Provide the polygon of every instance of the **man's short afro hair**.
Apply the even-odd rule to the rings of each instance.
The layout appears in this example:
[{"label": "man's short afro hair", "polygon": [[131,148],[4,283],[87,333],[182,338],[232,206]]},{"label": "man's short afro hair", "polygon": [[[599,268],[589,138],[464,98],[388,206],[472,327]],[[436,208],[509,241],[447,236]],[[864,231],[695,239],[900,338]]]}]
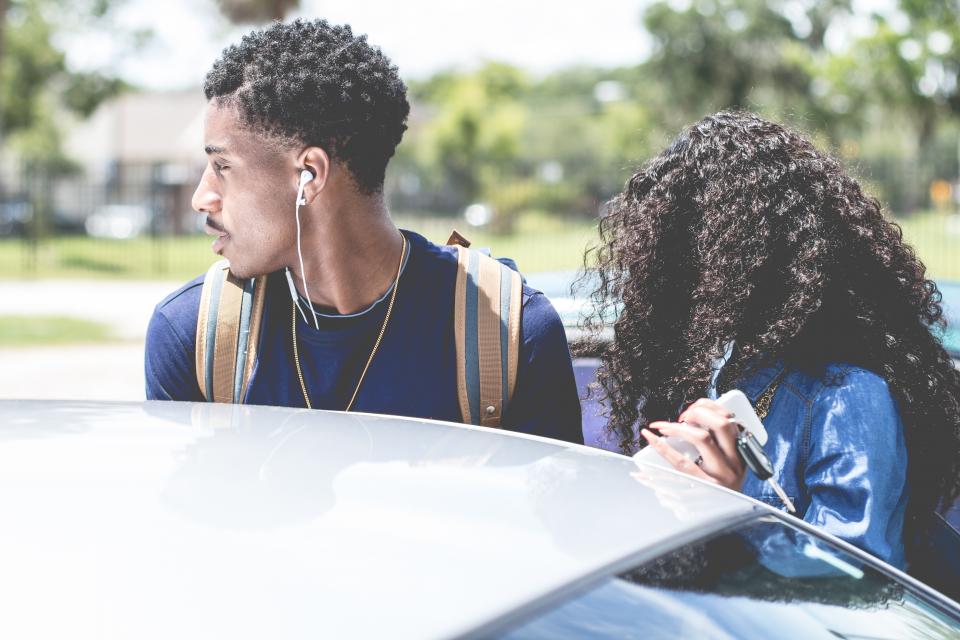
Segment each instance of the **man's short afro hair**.
[{"label": "man's short afro hair", "polygon": [[244,125],[268,134],[323,148],[332,158],[345,164],[361,192],[369,195],[382,191],[386,167],[404,133],[409,109],[405,85],[399,77],[397,69],[379,49],[368,44],[365,36],[354,36],[349,26],[334,26],[324,20],[304,21],[299,19],[291,23],[277,23],[244,36],[239,44],[227,47],[205,78],[204,92],[208,101],[217,98],[236,105]]}]

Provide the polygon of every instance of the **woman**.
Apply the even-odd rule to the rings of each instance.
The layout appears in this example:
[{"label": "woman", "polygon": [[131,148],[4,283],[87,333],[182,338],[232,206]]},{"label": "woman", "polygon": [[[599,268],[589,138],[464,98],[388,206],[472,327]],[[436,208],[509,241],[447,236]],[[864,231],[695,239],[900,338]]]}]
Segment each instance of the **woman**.
[{"label": "woman", "polygon": [[[747,471],[735,448],[738,427],[723,407],[702,397],[739,387],[758,408],[770,437],[765,449],[774,464],[775,476],[795,505],[799,516],[895,565],[905,566],[904,539],[914,540],[930,526],[935,508],[958,495],[960,451],[960,377],[932,329],[941,324],[940,294],[897,227],[883,217],[879,206],[833,159],[791,130],[747,113],[724,112],[706,118],[689,128],[631,179],[600,224],[602,244],[588,255],[600,284],[594,293],[595,315],[587,320],[588,328],[599,329],[604,317],[616,316],[613,345],[604,356],[599,379],[610,413],[609,426],[628,453],[649,442],[678,469],[781,506],[771,487]],[[679,436],[695,444],[700,455],[692,460],[676,451],[661,436]]]}]

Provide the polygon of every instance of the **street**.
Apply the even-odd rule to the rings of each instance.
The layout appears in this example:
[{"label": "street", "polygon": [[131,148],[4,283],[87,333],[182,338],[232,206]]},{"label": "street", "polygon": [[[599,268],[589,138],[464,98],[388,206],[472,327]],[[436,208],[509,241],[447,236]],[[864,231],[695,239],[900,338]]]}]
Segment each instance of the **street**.
[{"label": "street", "polygon": [[178,287],[180,283],[157,282],[63,281],[0,281],[0,315],[46,316],[62,315],[102,322],[111,327],[118,341],[109,343],[42,347],[10,347],[0,349],[0,399],[19,399],[142,400],[144,396],[143,341],[149,319],[155,304]]}]

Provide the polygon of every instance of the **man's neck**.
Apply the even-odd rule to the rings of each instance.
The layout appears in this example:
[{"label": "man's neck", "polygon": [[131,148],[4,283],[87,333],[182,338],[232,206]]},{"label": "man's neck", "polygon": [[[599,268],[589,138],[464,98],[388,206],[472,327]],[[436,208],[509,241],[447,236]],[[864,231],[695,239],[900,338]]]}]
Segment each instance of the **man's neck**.
[{"label": "man's neck", "polygon": [[311,210],[307,207],[301,208],[303,258],[309,292],[305,290],[300,274],[300,265],[294,249],[291,266],[298,291],[317,305],[333,309],[342,314],[356,313],[368,307],[385,293],[395,281],[400,263],[403,243],[402,235],[391,219],[381,198],[357,200],[337,208],[327,207]]}]

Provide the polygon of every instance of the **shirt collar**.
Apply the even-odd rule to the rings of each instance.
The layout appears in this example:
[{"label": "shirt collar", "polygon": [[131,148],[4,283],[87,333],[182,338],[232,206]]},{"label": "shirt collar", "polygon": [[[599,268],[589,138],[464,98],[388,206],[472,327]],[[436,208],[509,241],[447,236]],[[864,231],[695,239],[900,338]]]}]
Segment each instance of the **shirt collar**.
[{"label": "shirt collar", "polygon": [[[397,278],[381,296],[367,307],[359,311],[349,314],[327,313],[315,310],[315,314],[320,320],[329,319],[346,319],[357,318],[368,314],[389,297],[397,283]],[[412,250],[412,242],[408,239],[400,268],[400,277],[404,273]],[[309,303],[303,295],[298,293],[298,297],[300,301],[305,307],[309,307]]]},{"label": "shirt collar", "polygon": [[785,366],[782,361],[778,360],[771,364],[757,368],[748,366],[746,373],[741,377],[736,387],[742,391],[749,399],[754,404],[758,399],[784,370]]}]

